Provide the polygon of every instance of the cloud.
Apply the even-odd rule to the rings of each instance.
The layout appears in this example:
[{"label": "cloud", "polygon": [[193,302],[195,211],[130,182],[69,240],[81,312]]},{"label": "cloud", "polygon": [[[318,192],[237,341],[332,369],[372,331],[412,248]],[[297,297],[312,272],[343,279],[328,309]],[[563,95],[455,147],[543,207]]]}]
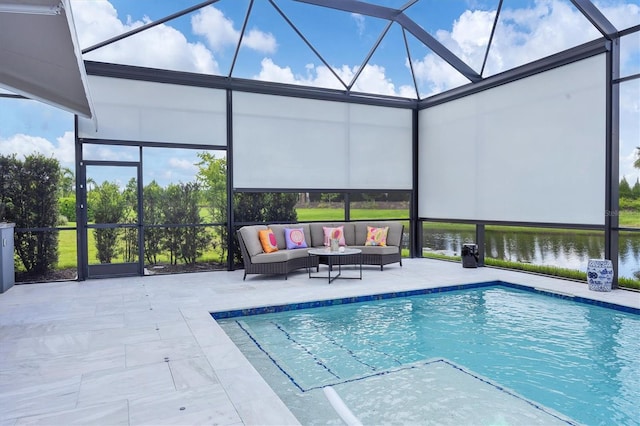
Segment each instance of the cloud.
[{"label": "cloud", "polygon": [[[191,21],[194,34],[204,37],[207,42],[208,46],[216,52],[220,52],[229,47],[235,48],[240,37],[240,31],[235,29],[233,21],[225,17],[221,11],[211,6],[202,9],[193,16]],[[245,33],[241,46],[266,54],[271,54],[276,52],[277,48],[277,43],[275,37],[271,34],[254,28]]]},{"label": "cloud", "polygon": [[[497,26],[484,73],[485,77],[547,56],[601,36],[588,22],[581,13],[566,3],[556,0],[536,0],[531,8],[503,9]],[[479,72],[481,68],[496,11],[466,10],[454,21],[451,30],[441,29],[436,32],[436,38],[467,64]],[[439,92],[468,83],[460,74],[434,54],[429,54],[415,62],[416,78],[424,84],[422,96]]]},{"label": "cloud", "polygon": [[[201,43],[188,41],[182,33],[169,25],[162,24],[84,55],[85,59],[134,65],[202,73],[219,73],[219,67],[211,52]],[[146,17],[141,20],[134,21],[131,17],[127,17],[126,22],[121,21],[115,8],[107,0],[80,1],[73,0],[72,7],[76,28],[80,45],[84,48],[139,27],[151,21]]]},{"label": "cloud", "polygon": [[413,67],[418,86],[422,88],[426,87],[426,90],[421,90],[421,97],[437,94],[452,88],[466,84],[469,81],[459,73],[452,67],[438,56],[434,54],[428,54],[421,60],[414,60]]},{"label": "cloud", "polygon": [[[366,64],[362,72],[354,85],[353,90],[360,92],[381,94],[386,95],[396,95],[395,86],[391,79],[386,76],[386,72],[384,67],[376,65],[372,65]],[[354,68],[350,71],[354,72],[356,69]]]},{"label": "cloud", "polygon": [[640,146],[640,123],[638,119],[640,116],[640,80],[635,80],[621,84],[620,89],[620,130],[619,134],[620,142],[620,177],[625,176],[630,183],[635,182],[640,176],[640,170],[633,167],[635,148]]},{"label": "cloud", "polygon": [[358,33],[361,37],[365,32],[365,19],[363,15],[355,13],[351,13],[351,17],[354,21],[358,30]]},{"label": "cloud", "polygon": [[269,58],[264,58],[261,62],[261,71],[253,78],[263,81],[268,81],[281,83],[298,84],[304,84],[298,81],[290,67],[281,67],[274,64],[273,60]]},{"label": "cloud", "polygon": [[171,157],[168,162],[168,166],[172,169],[179,169],[179,170],[191,172],[193,174],[197,174],[198,168],[193,161],[188,160],[184,159],[179,159]]},{"label": "cloud", "polygon": [[[261,70],[254,78],[258,80],[326,88],[340,90],[345,90],[345,87],[325,65],[317,66],[308,63],[305,68],[306,75],[296,75],[290,67],[276,65],[271,58],[264,58],[261,63]],[[352,89],[357,92],[370,93],[393,96],[400,96],[394,84],[390,78],[386,76],[385,68],[377,65],[366,65]],[[343,64],[340,68],[335,69],[336,73],[344,83],[349,85],[360,66],[351,67]],[[408,93],[415,98],[415,90],[410,87],[402,87],[402,93]]]},{"label": "cloud", "polygon": [[277,49],[277,44],[274,36],[269,33],[265,33],[259,30],[255,29],[251,29],[245,36],[243,39],[242,46],[245,47],[245,46],[253,50],[263,53],[275,53]]},{"label": "cloud", "polygon": [[7,156],[16,154],[18,158],[24,159],[27,155],[40,154],[48,158],[55,158],[60,162],[62,167],[73,167],[75,160],[74,136],[73,132],[69,131],[62,136],[57,138],[57,145],[45,138],[18,133],[6,139],[0,139],[0,154]]},{"label": "cloud", "polygon": [[437,39],[472,67],[480,69],[489,40],[491,30],[495,17],[495,11],[467,10],[454,22],[451,32],[440,30],[436,32]]},{"label": "cloud", "polygon": [[207,7],[202,9],[191,18],[191,24],[194,33],[205,38],[209,47],[218,53],[228,47],[235,47],[239,38],[239,32],[234,29],[233,21],[226,18],[222,12],[214,7]]},{"label": "cloud", "polygon": [[586,19],[579,11],[573,8],[567,3],[556,0],[537,0],[532,8],[512,9],[505,9],[502,13],[496,30],[494,42],[491,48],[488,64],[488,74],[492,74],[539,59],[600,37],[601,35]]},{"label": "cloud", "polygon": [[137,161],[138,159],[137,155],[132,155],[130,149],[124,149],[120,147],[114,148],[110,146],[95,144],[85,144],[83,147],[83,154],[85,158],[100,161]]},{"label": "cloud", "polygon": [[620,155],[619,163],[620,171],[620,179],[625,178],[629,184],[633,186],[633,185],[640,177],[640,171],[632,166],[636,159],[636,150],[634,146],[631,150],[626,151]]},{"label": "cloud", "polygon": [[640,22],[640,4],[626,3],[613,3],[609,1],[594,1],[595,4],[618,30],[629,28],[636,25]]}]

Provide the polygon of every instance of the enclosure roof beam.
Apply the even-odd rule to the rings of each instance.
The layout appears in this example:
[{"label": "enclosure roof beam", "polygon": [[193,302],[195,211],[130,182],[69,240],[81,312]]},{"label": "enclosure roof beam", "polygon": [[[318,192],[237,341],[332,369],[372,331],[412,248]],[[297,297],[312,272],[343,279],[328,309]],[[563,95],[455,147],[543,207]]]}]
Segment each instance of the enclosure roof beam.
[{"label": "enclosure roof beam", "polygon": [[364,15],[397,22],[399,24],[413,35],[437,55],[439,56],[471,82],[477,82],[482,80],[481,76],[463,61],[431,35],[407,16],[401,10],[375,5],[354,0],[296,0],[301,2]]},{"label": "enclosure roof beam", "polygon": [[614,39],[618,34],[618,30],[602,13],[590,0],[570,0],[575,6],[591,23],[603,36],[610,40]]},{"label": "enclosure roof beam", "polygon": [[404,28],[412,34],[436,54],[439,56],[471,82],[477,82],[482,80],[481,76],[457,56],[443,45],[430,34],[403,13],[397,16],[396,21]]},{"label": "enclosure roof beam", "polygon": [[81,53],[85,54],[97,49],[101,48],[126,38],[156,26],[177,18],[217,2],[220,0],[208,0],[160,19],[141,26],[119,35],[103,41],[87,48],[83,49]]}]

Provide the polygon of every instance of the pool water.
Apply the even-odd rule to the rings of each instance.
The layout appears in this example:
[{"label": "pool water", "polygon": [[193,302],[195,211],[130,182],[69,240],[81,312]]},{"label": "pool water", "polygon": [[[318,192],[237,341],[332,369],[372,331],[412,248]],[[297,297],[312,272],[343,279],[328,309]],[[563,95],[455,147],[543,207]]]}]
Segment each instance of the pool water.
[{"label": "pool water", "polygon": [[357,384],[360,379],[429,360],[438,359],[511,390],[516,394],[583,424],[604,424],[631,425],[640,423],[640,366],[638,358],[640,351],[640,316],[607,308],[559,299],[532,292],[497,286],[466,290],[251,316],[219,322],[230,335],[243,335],[273,363],[281,374],[302,393],[316,390],[328,385]]}]

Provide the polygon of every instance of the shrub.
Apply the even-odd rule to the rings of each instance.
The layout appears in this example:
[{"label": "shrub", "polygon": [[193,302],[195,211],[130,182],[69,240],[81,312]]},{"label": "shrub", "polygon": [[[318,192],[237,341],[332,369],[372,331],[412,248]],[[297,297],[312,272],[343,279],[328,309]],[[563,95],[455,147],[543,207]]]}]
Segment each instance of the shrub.
[{"label": "shrub", "polygon": [[[243,222],[248,223],[263,222],[267,223],[284,222],[293,222],[297,221],[297,214],[295,207],[297,200],[297,193],[234,193],[234,213],[235,221],[241,223]],[[234,250],[233,257],[234,264],[240,264],[242,260],[240,251],[236,242],[236,249]]]},{"label": "shrub", "polygon": [[620,206],[620,210],[636,211],[640,211],[640,199],[634,200],[635,199],[624,198],[620,198],[619,204]]},{"label": "shrub", "polygon": [[[2,168],[0,180],[2,201],[8,207],[5,213],[6,219],[16,224],[16,228],[54,228],[57,224],[59,214],[57,197],[60,174],[60,165],[56,159],[47,158],[39,154],[25,157],[24,161],[18,160],[15,155],[8,157],[0,157]],[[54,269],[58,260],[58,231],[26,231],[15,233],[15,250],[19,260],[28,274],[44,274]]]},{"label": "shrub", "polygon": [[[157,225],[163,223],[164,218],[162,209],[164,193],[164,189],[158,185],[157,181],[153,181],[144,187],[144,197],[143,210],[145,224],[150,225]],[[151,264],[156,264],[162,251],[162,245],[164,233],[164,229],[155,227],[147,227],[144,232],[144,251],[147,262]]]},{"label": "shrub", "polygon": [[59,204],[60,214],[64,215],[69,221],[73,222],[77,222],[76,217],[76,202],[75,195],[71,196],[59,198]]},{"label": "shrub", "polygon": [[[96,223],[107,224],[113,224],[120,223],[125,214],[126,203],[116,183],[104,182],[91,192],[95,194],[96,202],[94,205],[94,211]],[[95,241],[97,252],[97,256],[100,263],[111,263],[111,261],[118,253],[118,248],[117,241],[119,233],[119,229],[113,228],[100,228],[95,230]]]},{"label": "shrub", "polygon": [[200,195],[200,189],[198,183],[170,184],[164,192],[163,213],[166,223],[177,225],[190,225],[170,227],[165,230],[164,247],[169,250],[171,264],[176,264],[179,258],[187,264],[194,264],[209,243],[209,236],[201,227],[193,226],[201,223],[199,203]]}]

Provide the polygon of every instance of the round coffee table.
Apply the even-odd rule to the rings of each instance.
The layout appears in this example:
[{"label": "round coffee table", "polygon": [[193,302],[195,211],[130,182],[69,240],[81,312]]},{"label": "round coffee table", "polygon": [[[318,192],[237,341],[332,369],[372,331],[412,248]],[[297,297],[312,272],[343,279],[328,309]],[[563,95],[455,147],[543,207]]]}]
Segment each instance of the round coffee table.
[{"label": "round coffee table", "polygon": [[[328,272],[327,277],[329,283],[330,283],[339,278],[344,279],[362,279],[362,249],[346,248],[342,251],[332,251],[328,248],[318,248],[316,249],[309,249],[308,252],[309,256],[327,257]],[[345,256],[356,256],[357,262],[353,264],[359,265],[359,276],[341,276],[341,266],[344,264]],[[311,274],[311,268],[309,268],[309,278],[325,278],[324,276],[314,275]],[[336,275],[331,275],[334,265],[338,265],[338,271]]]}]

